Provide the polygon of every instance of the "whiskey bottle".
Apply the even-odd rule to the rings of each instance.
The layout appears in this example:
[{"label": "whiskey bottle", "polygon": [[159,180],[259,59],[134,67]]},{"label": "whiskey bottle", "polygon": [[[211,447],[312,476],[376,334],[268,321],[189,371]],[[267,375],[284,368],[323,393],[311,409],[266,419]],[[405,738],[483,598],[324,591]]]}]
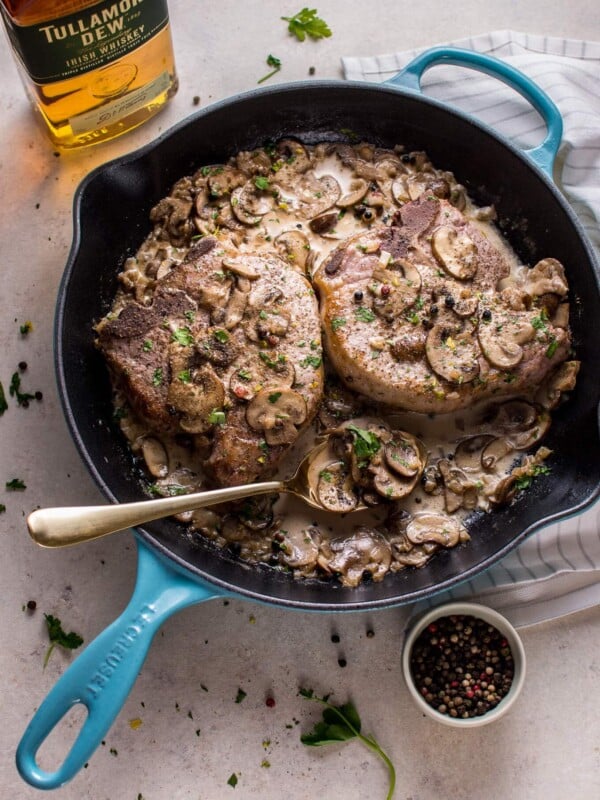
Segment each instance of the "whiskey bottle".
[{"label": "whiskey bottle", "polygon": [[166,0],[15,0],[0,0],[0,9],[21,77],[33,106],[37,110],[54,145],[61,149],[75,148],[109,140],[138,126],[158,112],[176,92],[178,87]]}]

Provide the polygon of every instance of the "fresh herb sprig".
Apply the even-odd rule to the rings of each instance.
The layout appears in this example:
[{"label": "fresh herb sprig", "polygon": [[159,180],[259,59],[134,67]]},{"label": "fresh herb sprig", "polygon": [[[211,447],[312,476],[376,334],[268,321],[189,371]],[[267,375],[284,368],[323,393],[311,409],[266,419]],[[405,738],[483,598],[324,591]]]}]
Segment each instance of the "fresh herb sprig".
[{"label": "fresh herb sprig", "polygon": [[44,614],[46,622],[50,644],[45,656],[43,664],[43,668],[45,668],[54,649],[58,646],[71,650],[76,649],[82,645],[84,640],[80,635],[74,632],[67,633],[63,630],[61,621],[57,618],[50,614]]},{"label": "fresh herb sprig", "polygon": [[340,706],[336,706],[330,703],[327,697],[318,697],[312,689],[300,688],[299,694],[306,699],[318,702],[325,707],[322,713],[322,720],[316,723],[311,733],[301,735],[301,742],[308,746],[320,746],[347,741],[355,738],[359,740],[382,760],[388,769],[389,779],[388,792],[385,800],[391,800],[395,789],[396,777],[394,765],[373,736],[361,733],[361,720],[357,710],[352,702],[348,702]]},{"label": "fresh herb sprig", "polygon": [[371,431],[350,424],[346,428],[354,434],[353,448],[358,462],[359,467],[365,466],[379,450],[381,446],[380,438]]},{"label": "fresh herb sprig", "polygon": [[269,54],[266,60],[267,65],[273,68],[270,72],[257,81],[258,84],[261,84],[275,75],[281,68],[281,60],[275,56]]},{"label": "fresh herb sprig", "polygon": [[302,42],[308,37],[315,40],[331,37],[332,32],[326,22],[317,16],[317,9],[310,9],[306,7],[292,17],[282,17],[280,18],[288,23],[288,32]]}]

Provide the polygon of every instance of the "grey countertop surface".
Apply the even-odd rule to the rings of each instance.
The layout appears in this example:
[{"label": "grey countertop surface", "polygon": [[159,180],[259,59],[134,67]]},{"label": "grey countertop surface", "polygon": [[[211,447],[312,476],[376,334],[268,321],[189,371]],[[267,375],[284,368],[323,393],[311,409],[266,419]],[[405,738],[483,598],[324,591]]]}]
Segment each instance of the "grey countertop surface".
[{"label": "grey countertop surface", "polygon": [[[352,697],[361,714],[365,731],[373,733],[397,766],[396,798],[406,800],[522,800],[592,800],[600,795],[600,717],[597,712],[600,675],[600,611],[596,608],[521,631],[528,659],[528,675],[521,699],[498,724],[466,732],[436,725],[416,710],[401,679],[400,658],[406,615],[402,608],[342,615],[294,612],[237,599],[220,600],[186,609],[163,626],[118,719],[85,769],[55,795],[63,800],[219,800],[223,798],[299,799],[385,798],[387,782],[384,766],[356,741],[321,749],[304,748],[299,737],[318,717],[318,709],[296,694],[299,685],[310,686],[341,703]],[[42,664],[47,644],[43,613],[52,613],[89,642],[119,615],[131,595],[136,570],[135,545],[130,531],[66,551],[37,549],[26,534],[25,515],[36,506],[95,503],[101,498],[71,442],[55,390],[52,354],[52,322],[57,289],[71,243],[73,194],[80,180],[95,167],[149,141],[194,111],[193,98],[199,95],[202,106],[253,87],[265,71],[266,55],[275,52],[284,64],[272,83],[304,79],[313,65],[318,77],[341,78],[340,56],[393,52],[499,29],[600,40],[600,19],[596,0],[516,2],[512,0],[410,3],[319,0],[318,9],[334,31],[331,39],[300,44],[288,37],[280,16],[298,12],[301,3],[171,0],[170,7],[180,82],[179,92],[165,111],[136,132],[103,146],[58,157],[34,122],[6,43],[0,49],[0,183],[4,208],[0,218],[0,377],[6,389],[18,362],[27,361],[26,388],[43,390],[43,401],[24,409],[13,406],[0,418],[0,500],[7,508],[0,516],[1,647],[0,652],[0,799],[27,800],[39,794],[20,779],[13,763],[16,746],[36,708],[73,659],[57,648],[44,670]],[[57,765],[77,733],[81,715],[66,717],[39,754],[45,766]],[[20,493],[4,492],[4,483],[20,476],[28,488]],[[19,324],[30,319],[35,327],[28,337],[19,336]],[[233,772],[239,777],[235,789],[226,783]],[[38,605],[33,613],[23,609],[30,599]],[[239,687],[247,693],[243,702],[235,703]]]}]

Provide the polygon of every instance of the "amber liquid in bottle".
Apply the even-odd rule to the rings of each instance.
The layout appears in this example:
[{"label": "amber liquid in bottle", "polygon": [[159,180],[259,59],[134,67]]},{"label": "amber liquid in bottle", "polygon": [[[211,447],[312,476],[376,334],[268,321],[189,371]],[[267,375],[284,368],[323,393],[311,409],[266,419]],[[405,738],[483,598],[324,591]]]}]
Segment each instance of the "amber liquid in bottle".
[{"label": "amber liquid in bottle", "polygon": [[75,148],[109,140],[138,126],[162,109],[178,88],[166,0],[114,0],[110,2],[94,0],[0,0],[10,41],[25,87],[34,106],[40,114],[52,142],[60,149]]}]

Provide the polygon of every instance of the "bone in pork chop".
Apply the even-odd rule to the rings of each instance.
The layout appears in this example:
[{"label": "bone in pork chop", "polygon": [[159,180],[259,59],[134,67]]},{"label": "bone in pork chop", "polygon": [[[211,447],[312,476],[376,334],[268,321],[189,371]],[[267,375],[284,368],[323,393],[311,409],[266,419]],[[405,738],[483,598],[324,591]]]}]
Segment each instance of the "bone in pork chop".
[{"label": "bone in pork chop", "polygon": [[275,255],[257,255],[226,249],[213,238],[206,238],[191,248],[185,260],[158,279],[150,305],[128,301],[115,319],[110,314],[97,325],[98,345],[129,402],[153,431],[200,438],[210,451],[205,467],[216,485],[244,484],[272,471],[291,444],[314,417],[323,389],[320,327],[315,295],[306,279]]},{"label": "bone in pork chop", "polygon": [[398,408],[421,412],[448,412],[469,406],[482,399],[528,392],[545,378],[569,354],[570,336],[562,302],[568,291],[561,264],[553,259],[544,259],[504,291],[502,282],[510,274],[510,263],[477,225],[446,201],[431,196],[403,205],[388,228],[381,224],[342,243],[320,267],[315,277],[321,300],[321,316],[325,347],[336,372],[351,389],[371,399]]}]

